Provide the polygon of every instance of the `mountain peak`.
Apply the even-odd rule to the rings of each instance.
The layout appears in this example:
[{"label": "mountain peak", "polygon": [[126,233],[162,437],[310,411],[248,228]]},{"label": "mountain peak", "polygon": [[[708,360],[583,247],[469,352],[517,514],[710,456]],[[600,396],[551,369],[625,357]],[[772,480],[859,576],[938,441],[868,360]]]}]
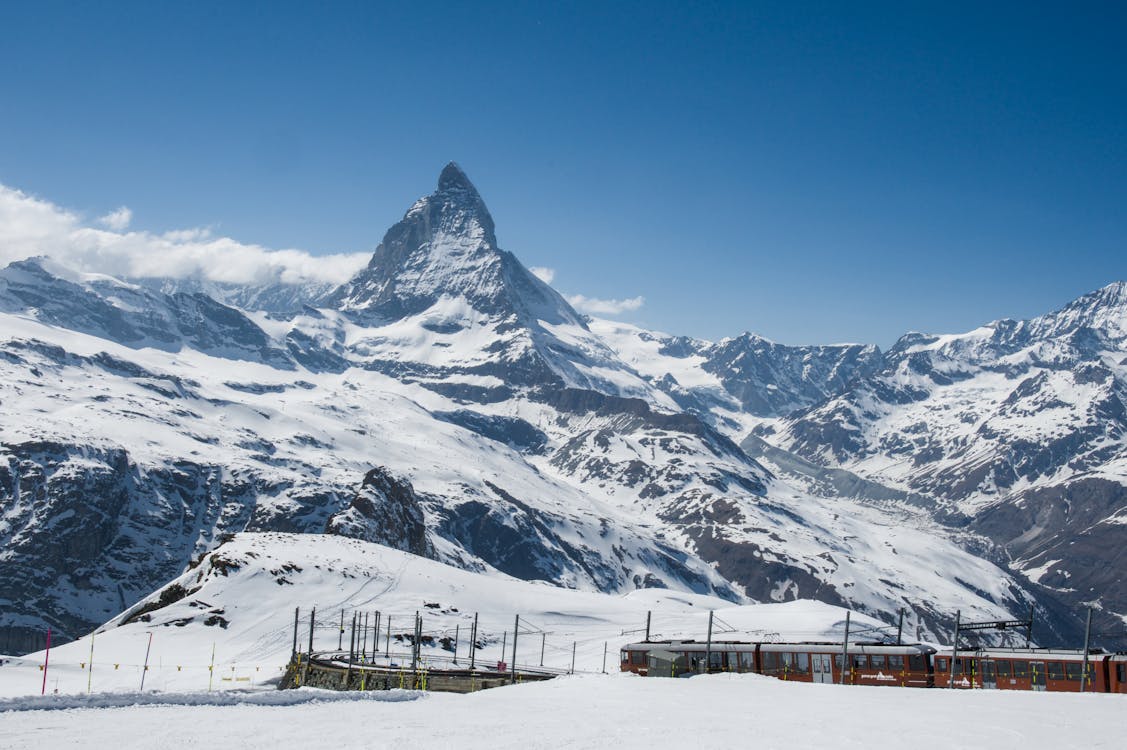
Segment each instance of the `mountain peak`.
[{"label": "mountain peak", "polygon": [[438,192],[445,192],[453,190],[467,191],[477,194],[476,189],[465,173],[456,162],[450,161],[443,169],[439,177],[438,184]]}]

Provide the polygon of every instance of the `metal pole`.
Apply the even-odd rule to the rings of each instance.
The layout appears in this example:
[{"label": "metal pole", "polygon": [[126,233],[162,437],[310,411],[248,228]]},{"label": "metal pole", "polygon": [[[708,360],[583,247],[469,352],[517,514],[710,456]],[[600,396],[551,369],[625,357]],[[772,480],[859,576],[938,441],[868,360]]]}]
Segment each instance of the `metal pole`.
[{"label": "metal pole", "polygon": [[540,666],[543,667],[544,661],[544,657],[546,642],[546,633],[542,633],[542,642],[540,658]]},{"label": "metal pole", "polygon": [[515,683],[516,679],[516,670],[517,648],[519,629],[519,614],[515,615],[514,628],[514,638],[512,648],[511,683]]},{"label": "metal pole", "polygon": [[1089,605],[1087,612],[1086,628],[1085,633],[1083,663],[1082,670],[1080,692],[1086,692],[1086,685],[1089,680],[1089,653],[1090,637],[1092,614],[1092,609]]},{"label": "metal pole", "polygon": [[571,663],[571,668],[570,666],[569,674],[574,674],[575,668],[575,662],[577,642],[573,641],[573,647]]},{"label": "metal pole", "polygon": [[90,653],[88,665],[88,695],[91,691],[92,683],[92,672],[94,653],[94,643],[95,633],[91,633],[91,640]]},{"label": "metal pole", "polygon": [[899,619],[897,635],[897,645],[902,645],[902,637],[904,617],[904,609],[902,606],[899,610]]},{"label": "metal pole", "polygon": [[[146,652],[141,679],[140,688],[139,692],[143,692],[143,688],[148,667],[149,658],[153,634],[150,631]],[[46,675],[46,666],[45,668],[45,677]]]},{"label": "metal pole", "polygon": [[651,623],[652,611],[647,611],[646,625],[645,634],[645,642],[649,643],[651,635]]},{"label": "metal pole", "polygon": [[456,628],[455,635],[453,653],[453,663],[457,665],[457,654],[459,643],[460,629],[460,625],[456,624]]},{"label": "metal pole", "polygon": [[355,654],[357,636],[356,632],[357,618],[358,614],[354,612],[351,622],[350,641],[350,645],[347,670],[344,685],[346,689],[349,687],[353,666],[353,662]]},{"label": "metal pole", "polygon": [[606,662],[608,650],[608,642],[604,641],[604,650],[602,666],[602,673],[606,675]]},{"label": "metal pole", "polygon": [[[49,662],[49,657],[51,638],[51,629],[48,627],[47,634],[45,659],[43,669],[43,678],[41,691],[41,695],[45,695],[45,689],[47,678],[47,673]],[[150,635],[150,643],[151,641],[151,633]]]},{"label": "metal pole", "polygon": [[389,613],[387,620],[387,631],[385,645],[385,656],[390,658],[390,645],[391,629],[392,617]]},{"label": "metal pole", "polygon": [[299,622],[299,607],[295,607],[294,627],[293,636],[293,643],[291,655],[291,659],[296,658],[297,650]]},{"label": "metal pole", "polygon": [[848,647],[851,612],[847,610],[845,624],[845,630],[843,638],[841,677],[841,684],[846,685],[846,677],[850,670]]},{"label": "metal pole", "polygon": [[380,631],[381,612],[376,610],[375,617],[375,625],[373,629],[373,648],[372,657],[374,661],[378,655],[378,646]]},{"label": "metal pole", "polygon": [[344,622],[345,612],[342,607],[340,614],[340,622],[338,636],[338,651],[341,651],[343,647],[342,639],[345,631]]},{"label": "metal pole", "polygon": [[1027,639],[1026,648],[1029,648],[1031,646],[1032,634],[1033,620],[1034,618],[1035,606],[1031,604],[1030,608],[1029,619],[1027,629]]},{"label": "metal pole", "polygon": [[[209,681],[208,692],[212,691],[213,684],[214,668],[216,644],[213,641],[213,648],[211,654],[211,660],[209,668]],[[308,663],[307,661],[306,670],[306,675],[308,670]],[[304,682],[303,678],[302,682]]]},{"label": "metal pole", "polygon": [[365,612],[363,616],[362,639],[362,643],[360,655],[360,660],[362,664],[365,661],[367,656],[369,613]]},{"label": "metal pole", "polygon": [[309,632],[309,639],[308,654],[311,655],[313,651],[315,616],[316,610],[315,607],[311,610]]},{"label": "metal pole", "polygon": [[709,614],[706,647],[706,655],[704,667],[705,673],[708,673],[710,667],[712,638],[713,627],[714,611],[710,609]]},{"label": "metal pole", "polygon": [[470,670],[473,671],[475,666],[476,652],[476,642],[478,623],[478,613],[475,612],[471,633],[470,654]]},{"label": "metal pole", "polygon": [[419,619],[418,611],[416,611],[415,616],[414,632],[411,655],[412,657],[412,672],[417,671],[418,661]]},{"label": "metal pole", "polygon": [[501,652],[501,657],[500,661],[503,661],[505,657],[505,653],[507,648],[507,631],[503,631],[503,638]]},{"label": "metal pole", "polygon": [[957,612],[952,651],[952,655],[949,667],[949,689],[953,689],[954,685],[955,663],[957,658],[958,644],[961,621],[961,610]]}]

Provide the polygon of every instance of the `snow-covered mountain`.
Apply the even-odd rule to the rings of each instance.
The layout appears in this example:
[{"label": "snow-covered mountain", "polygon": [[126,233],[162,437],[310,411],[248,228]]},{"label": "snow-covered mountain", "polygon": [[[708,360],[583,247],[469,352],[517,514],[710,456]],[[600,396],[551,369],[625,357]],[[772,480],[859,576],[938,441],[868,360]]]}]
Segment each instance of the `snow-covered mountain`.
[{"label": "snow-covered mountain", "polygon": [[842,468],[878,483],[929,498],[939,518],[977,533],[994,544],[1013,569],[1052,589],[1075,608],[1090,603],[1104,611],[1104,629],[1121,630],[1127,616],[1127,579],[1122,575],[1127,519],[1127,284],[1119,282],[1077,299],[1060,310],[1027,321],[1001,320],[961,335],[906,334],[888,353],[880,370],[861,378],[842,394],[788,417],[773,435],[770,428],[759,431],[772,443],[824,466]]},{"label": "snow-covered mountain", "polygon": [[[256,531],[339,534],[391,546],[486,575],[504,574],[579,589],[619,593],[652,586],[717,595],[733,602],[820,599],[891,620],[899,606],[909,607],[909,625],[924,636],[942,631],[955,609],[983,618],[1023,612],[1037,598],[1050,633],[1069,629],[1041,588],[1020,583],[989,561],[960,547],[937,521],[909,506],[882,506],[785,482],[736,445],[746,426],[837,393],[870,371],[875,349],[822,346],[794,352],[748,337],[663,356],[681,368],[672,384],[645,357],[631,356],[600,323],[587,321],[496,243],[492,219],[476,190],[456,165],[448,165],[434,193],[419,200],[387,234],[366,269],[312,306],[243,310],[177,284],[139,283],[67,271],[43,260],[20,261],[0,271],[0,634],[0,651],[31,647],[45,624],[65,638],[77,637],[176,577],[231,532]],[[755,396],[762,378],[784,393]]]}]

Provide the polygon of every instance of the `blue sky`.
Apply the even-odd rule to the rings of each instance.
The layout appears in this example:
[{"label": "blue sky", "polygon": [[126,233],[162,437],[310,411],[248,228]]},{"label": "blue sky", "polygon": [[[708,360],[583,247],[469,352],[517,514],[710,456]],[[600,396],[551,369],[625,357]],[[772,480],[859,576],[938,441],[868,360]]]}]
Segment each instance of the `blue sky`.
[{"label": "blue sky", "polygon": [[645,298],[645,304],[622,318],[671,332],[714,338],[751,330],[786,343],[873,342],[886,346],[906,330],[961,331],[994,318],[1036,315],[1127,274],[1127,13],[1122,5],[955,4],[726,3],[323,3],[1,3],[0,11],[0,182],[91,218],[128,205],[133,228],[156,232],[196,226],[248,243],[320,253],[369,252],[417,196],[430,192],[444,162],[456,159],[476,183],[496,219],[500,243],[529,265],[555,269],[554,286],[566,293],[606,299]]}]

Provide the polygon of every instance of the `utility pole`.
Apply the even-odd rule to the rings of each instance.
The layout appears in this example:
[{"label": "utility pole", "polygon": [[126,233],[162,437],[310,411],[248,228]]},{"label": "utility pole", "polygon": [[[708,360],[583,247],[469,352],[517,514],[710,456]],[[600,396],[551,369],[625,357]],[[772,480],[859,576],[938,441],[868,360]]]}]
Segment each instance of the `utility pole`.
[{"label": "utility pole", "polygon": [[381,612],[376,610],[375,617],[375,624],[373,630],[373,653],[372,651],[373,661],[378,655],[379,650],[378,647],[378,643],[380,639],[380,632]]},{"label": "utility pole", "polygon": [[514,630],[514,638],[512,648],[511,678],[510,679],[511,683],[515,683],[516,679],[516,670],[517,648],[519,629],[519,614],[515,615]]},{"label": "utility pole", "polygon": [[418,649],[420,636],[420,623],[418,610],[415,614],[415,621],[414,634],[412,648],[412,671],[417,672],[418,664],[419,653]]},{"label": "utility pole", "polygon": [[345,677],[344,685],[346,689],[349,687],[353,666],[357,638],[356,629],[358,614],[354,612],[351,622],[350,645],[347,671]]},{"label": "utility pole", "polygon": [[652,611],[647,611],[646,623],[645,634],[645,642],[649,643],[651,635],[651,623]]},{"label": "utility pole", "polygon": [[602,665],[602,673],[606,675],[606,665],[608,649],[608,642],[604,641],[604,651]]},{"label": "utility pole", "polygon": [[951,662],[949,666],[949,689],[953,689],[954,685],[955,663],[957,659],[958,644],[961,620],[961,609],[956,613],[956,621],[953,641]]},{"label": "utility pole", "polygon": [[572,653],[571,666],[568,674],[574,674],[575,668],[575,663],[577,642],[573,640],[573,649]]},{"label": "utility pole", "polygon": [[391,627],[392,617],[389,613],[387,620],[387,632],[385,644],[385,656],[390,658],[390,647]]},{"label": "utility pole", "polygon": [[540,666],[543,667],[546,642],[546,633],[542,631],[542,641],[540,657]]},{"label": "utility pole", "polygon": [[363,612],[363,623],[361,627],[361,631],[360,662],[362,663],[365,661],[367,653],[368,627],[368,612]]},{"label": "utility pole", "polygon": [[460,628],[460,624],[456,624],[456,628],[454,641],[453,654],[453,663],[457,665],[457,655],[459,643]]},{"label": "utility pole", "polygon": [[344,620],[345,612],[342,607],[340,614],[340,621],[338,637],[338,651],[341,651],[343,646],[342,641],[345,630],[344,625]]},{"label": "utility pole", "polygon": [[706,673],[709,672],[711,659],[712,637],[713,627],[714,611],[710,609],[708,624],[706,646],[706,655],[704,668]]},{"label": "utility pole", "polygon": [[902,606],[899,610],[899,621],[897,635],[897,645],[902,645],[902,637],[904,617],[904,609]]},{"label": "utility pole", "polygon": [[478,614],[476,611],[471,631],[470,656],[470,670],[473,671],[475,666],[476,652],[476,644],[478,624]]},{"label": "utility pole", "polygon": [[841,681],[842,686],[846,684],[846,677],[850,670],[848,650],[848,645],[849,637],[851,612],[847,610],[845,624],[845,630],[843,638]]},{"label": "utility pole", "polygon": [[1086,686],[1089,680],[1089,652],[1092,612],[1092,607],[1089,606],[1087,612],[1083,660],[1080,689],[1081,693],[1086,692]]},{"label": "utility pole", "polygon": [[309,638],[308,654],[311,657],[313,650],[315,619],[316,610],[314,606],[310,615]]}]

